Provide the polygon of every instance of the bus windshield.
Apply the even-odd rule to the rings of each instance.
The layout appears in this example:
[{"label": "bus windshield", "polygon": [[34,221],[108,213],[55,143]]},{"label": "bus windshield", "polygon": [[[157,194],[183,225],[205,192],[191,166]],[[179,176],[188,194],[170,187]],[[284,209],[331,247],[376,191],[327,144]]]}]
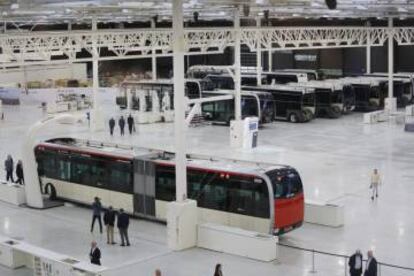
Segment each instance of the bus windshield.
[{"label": "bus windshield", "polygon": [[302,182],[299,175],[295,170],[291,169],[283,169],[281,170],[274,170],[266,173],[270,179],[273,187],[274,196],[276,199],[281,198],[289,198],[294,196],[302,192],[303,188],[302,186]]}]

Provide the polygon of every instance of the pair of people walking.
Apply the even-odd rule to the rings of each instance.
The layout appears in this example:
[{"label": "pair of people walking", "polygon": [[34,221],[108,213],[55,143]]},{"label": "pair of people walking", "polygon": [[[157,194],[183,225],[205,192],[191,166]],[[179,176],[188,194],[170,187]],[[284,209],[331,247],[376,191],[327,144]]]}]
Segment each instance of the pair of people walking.
[{"label": "pair of people walking", "polygon": [[[350,275],[353,276],[361,276],[363,271],[363,256],[360,250],[356,250],[356,251],[350,258],[348,263],[350,271]],[[373,252],[374,251],[370,250],[366,253],[368,257],[363,276],[377,276],[377,262],[374,256],[373,257]]]},{"label": "pair of people walking", "polygon": [[23,185],[24,183],[24,178],[22,161],[20,159],[18,162],[16,166],[16,173],[17,179],[18,180],[14,181],[13,173],[14,169],[14,162],[12,156],[9,154],[7,157],[7,158],[4,163],[6,174],[6,182],[8,182],[10,181],[14,183],[19,183],[17,184]]},{"label": "pair of people walking", "polygon": [[[129,222],[129,218],[128,213],[127,215],[121,207],[118,215],[111,205],[105,212],[104,217],[103,217],[107,232],[107,244],[116,244],[114,240],[114,233],[115,221],[117,218],[117,226],[120,234],[121,242],[121,246],[130,246],[130,243],[128,234]],[[102,228],[102,222],[101,218],[102,210],[102,205],[99,198],[95,197],[93,205],[92,203],[93,214],[91,226],[91,233],[93,233],[95,221],[98,220],[101,235],[103,233]]]},{"label": "pair of people walking", "polygon": [[[124,136],[125,132],[125,125],[126,123],[128,124],[128,128],[130,135],[135,131],[135,124],[134,119],[131,114],[127,117],[127,121],[125,122],[125,120],[123,116],[120,117],[118,121],[118,125],[120,129],[120,135],[123,136]],[[113,136],[115,125],[116,123],[114,118],[112,117],[109,121],[110,135]]]},{"label": "pair of people walking", "polygon": [[125,213],[123,209],[121,207],[119,214],[117,215],[112,206],[109,206],[107,211],[105,212],[104,217],[104,221],[107,231],[107,244],[112,244],[112,245],[116,244],[114,240],[114,233],[115,221],[117,217],[117,226],[120,234],[121,240],[121,246],[130,246],[129,238],[128,234],[129,220],[129,216]]}]

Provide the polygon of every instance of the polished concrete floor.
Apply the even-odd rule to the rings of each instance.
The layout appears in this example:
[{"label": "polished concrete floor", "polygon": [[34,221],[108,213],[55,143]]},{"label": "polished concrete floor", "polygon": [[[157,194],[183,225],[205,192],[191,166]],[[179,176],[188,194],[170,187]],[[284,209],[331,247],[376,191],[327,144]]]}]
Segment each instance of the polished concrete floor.
[{"label": "polished concrete floor", "polygon": [[[283,236],[280,243],[331,253],[349,255],[357,248],[363,250],[374,249],[377,259],[381,262],[404,266],[412,266],[412,253],[414,249],[414,240],[410,237],[414,230],[414,218],[412,214],[414,190],[414,134],[404,132],[402,125],[387,123],[363,125],[361,114],[355,113],[336,120],[318,119],[306,124],[292,124],[284,122],[276,122],[263,128],[259,135],[259,147],[250,151],[230,149],[229,144],[229,131],[228,127],[212,126],[190,128],[188,132],[188,152],[239,159],[288,164],[298,169],[304,183],[306,198],[345,206],[345,227],[330,228],[306,223],[301,229]],[[42,211],[20,208],[0,203],[0,234],[21,238],[31,243],[82,259],[87,259],[88,242],[95,237],[103,248],[103,263],[107,266],[121,269],[120,275],[150,275],[156,267],[161,267],[166,275],[211,275],[216,262],[223,263],[225,275],[307,275],[311,268],[311,253],[280,247],[280,259],[273,263],[264,263],[201,249],[193,249],[182,252],[171,252],[166,245],[166,229],[164,225],[142,221],[134,221],[131,231],[133,238],[133,248],[107,247],[104,238],[98,234],[91,236],[88,231],[90,221],[90,211],[83,208],[68,206]],[[91,132],[85,123],[71,127],[65,126],[51,127],[44,131],[41,138],[66,135],[97,140],[111,141],[153,148],[173,149],[173,127],[170,123],[139,126],[137,135],[110,137],[107,130],[100,132]],[[19,107],[4,106],[6,118],[0,122],[0,159],[4,159],[7,153],[12,153],[16,160],[22,155],[21,146],[25,132],[30,125],[44,116],[40,108],[29,102]],[[322,256],[317,254],[315,259],[318,275],[345,275],[344,258]],[[373,168],[378,168],[383,175],[384,181],[377,201],[370,202],[369,175]],[[382,275],[414,275],[414,272],[382,267]],[[0,268],[0,275],[27,275],[19,271],[2,273]],[[115,113],[114,108],[106,106],[106,118]],[[0,178],[4,178],[4,172],[0,170]]]}]

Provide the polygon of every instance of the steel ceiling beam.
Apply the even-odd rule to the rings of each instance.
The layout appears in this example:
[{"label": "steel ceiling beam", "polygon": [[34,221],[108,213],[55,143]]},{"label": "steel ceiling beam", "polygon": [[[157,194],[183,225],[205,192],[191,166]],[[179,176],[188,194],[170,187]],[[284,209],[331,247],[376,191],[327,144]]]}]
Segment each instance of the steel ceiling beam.
[{"label": "steel ceiling beam", "polygon": [[[96,50],[99,55],[99,60],[110,60],[134,58],[146,58],[154,56],[171,56],[172,50],[172,38],[173,33],[171,29],[113,29],[102,31],[42,32],[29,32],[18,34],[7,34],[0,35],[0,46],[2,53],[10,58],[9,66],[13,64],[32,63],[28,59],[36,55],[41,57],[46,61],[61,55],[62,61],[74,62],[89,59],[85,56],[81,58],[76,55],[82,52],[87,52],[91,56]],[[241,42],[249,47],[251,51],[256,51],[259,45],[262,50],[304,49],[352,47],[365,47],[368,43],[372,46],[380,46],[384,44],[388,37],[389,32],[393,32],[393,36],[399,45],[414,45],[414,28],[360,27],[269,27],[265,28],[241,28]],[[223,52],[226,47],[233,47],[235,43],[235,33],[234,28],[186,28],[185,33],[185,39],[184,43],[185,53],[189,55],[212,54]]]}]

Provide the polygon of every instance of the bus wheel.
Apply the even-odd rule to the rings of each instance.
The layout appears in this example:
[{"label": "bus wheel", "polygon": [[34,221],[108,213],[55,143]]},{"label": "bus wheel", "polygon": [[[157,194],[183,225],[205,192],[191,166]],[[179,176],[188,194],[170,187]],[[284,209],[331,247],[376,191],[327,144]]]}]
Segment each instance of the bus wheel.
[{"label": "bus wheel", "polygon": [[328,109],[328,114],[329,118],[338,118],[340,116],[341,112],[340,108],[336,106],[334,106],[330,109]]},{"label": "bus wheel", "polygon": [[45,186],[44,190],[44,194],[49,194],[49,199],[52,200],[56,200],[57,198],[57,194],[56,189],[52,183],[47,183]]},{"label": "bus wheel", "polygon": [[296,113],[291,113],[289,116],[289,121],[293,123],[297,123],[298,121],[298,117]]}]

